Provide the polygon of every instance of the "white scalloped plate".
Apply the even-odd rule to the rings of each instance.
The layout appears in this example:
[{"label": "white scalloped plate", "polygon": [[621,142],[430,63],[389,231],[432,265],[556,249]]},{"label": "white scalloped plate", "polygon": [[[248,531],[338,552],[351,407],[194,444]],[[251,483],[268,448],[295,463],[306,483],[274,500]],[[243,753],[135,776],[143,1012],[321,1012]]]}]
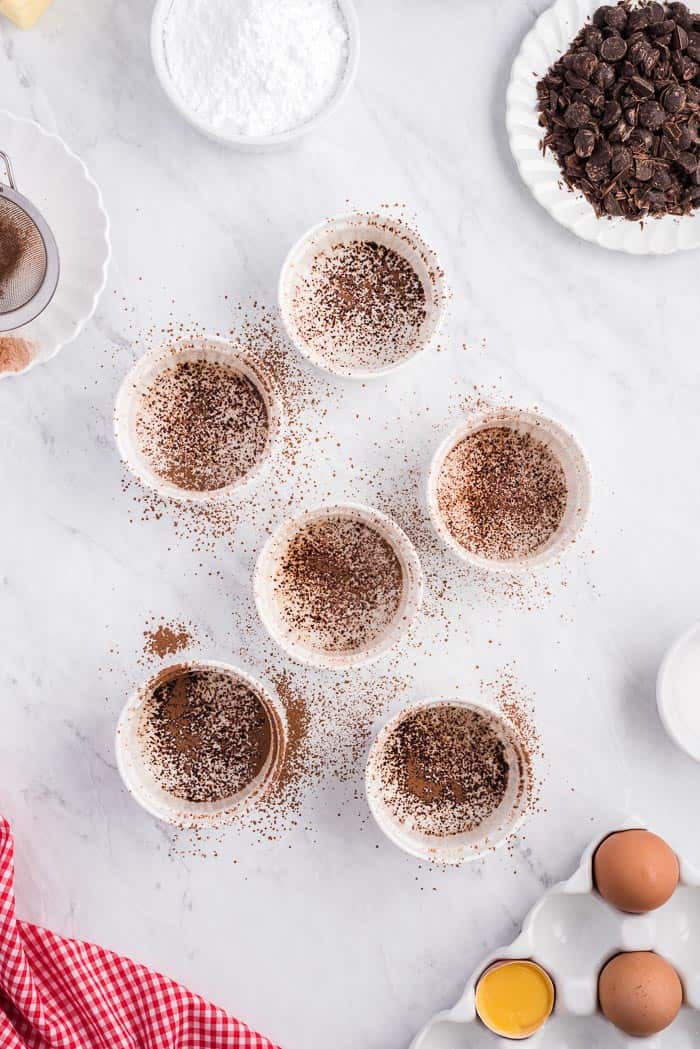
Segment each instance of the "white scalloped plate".
[{"label": "white scalloped plate", "polygon": [[[646,915],[624,914],[601,899],[593,887],[592,857],[600,842],[613,831],[643,826],[639,821],[627,821],[598,836],[585,851],[574,876],[550,889],[530,911],[516,940],[508,946],[493,952],[473,973],[460,1000],[452,1009],[436,1014],[414,1039],[410,1049],[512,1049],[515,1041],[492,1034],[476,1017],[475,988],[480,975],[495,961],[513,958],[535,960],[552,976],[556,991],[555,1009],[547,1023],[526,1041],[534,1049],[696,1049],[700,1043],[700,875],[680,857],[680,882],[673,896],[663,907]],[[605,1019],[597,1007],[597,982],[600,969],[609,958],[621,951],[656,950],[676,968],[684,988],[684,1004],[677,1018],[664,1032],[649,1038],[629,1038]]]},{"label": "white scalloped plate", "polygon": [[[60,274],[56,293],[46,310],[30,324],[7,334],[25,339],[34,344],[36,351],[30,363],[20,372],[0,371],[0,379],[23,373],[54,356],[68,343],[75,339],[93,314],[105,285],[110,254],[109,223],[100,191],[83,162],[58,136],[47,132],[37,123],[0,110],[0,147],[11,159],[19,192],[26,196],[42,213],[52,230],[58,246],[60,261]],[[0,177],[6,177],[0,163]]]},{"label": "white scalloped plate", "polygon": [[569,190],[564,182],[557,162],[551,151],[543,155],[540,147],[543,131],[538,122],[536,99],[536,84],[557,58],[567,50],[572,40],[601,4],[602,0],[556,0],[555,4],[540,16],[525,38],[513,65],[506,100],[506,124],[512,152],[522,177],[540,204],[561,224],[578,236],[605,248],[635,254],[665,254],[700,246],[700,211],[692,216],[649,219],[642,224],[623,219],[597,218],[591,206],[579,192]]}]

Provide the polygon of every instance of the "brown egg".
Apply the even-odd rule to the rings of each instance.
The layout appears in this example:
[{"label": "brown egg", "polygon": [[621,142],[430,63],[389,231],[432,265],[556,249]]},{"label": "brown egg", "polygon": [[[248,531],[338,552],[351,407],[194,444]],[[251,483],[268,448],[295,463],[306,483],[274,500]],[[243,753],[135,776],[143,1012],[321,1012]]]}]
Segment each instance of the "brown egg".
[{"label": "brown egg", "polygon": [[631,913],[645,913],[661,906],[673,895],[679,879],[679,864],[676,856],[663,839],[645,830],[633,830],[613,833],[601,843],[594,856],[593,871],[596,888],[605,899],[620,910]]},{"label": "brown egg", "polygon": [[657,1033],[669,1026],[675,1018],[682,1004],[683,992],[681,982],[674,968],[660,956],[651,952],[631,952],[617,955],[605,966],[600,975],[598,989],[601,1010],[608,1020],[628,1035],[642,1037]]}]

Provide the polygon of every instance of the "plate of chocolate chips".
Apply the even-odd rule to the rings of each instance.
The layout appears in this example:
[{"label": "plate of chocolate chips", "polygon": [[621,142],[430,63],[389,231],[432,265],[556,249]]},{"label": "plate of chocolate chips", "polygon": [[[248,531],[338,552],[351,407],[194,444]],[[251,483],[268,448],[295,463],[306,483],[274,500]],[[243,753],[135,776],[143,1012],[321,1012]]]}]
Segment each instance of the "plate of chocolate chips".
[{"label": "plate of chocolate chips", "polygon": [[606,248],[637,254],[664,254],[700,246],[700,0],[697,13],[684,3],[646,0],[601,6],[591,0],[559,0],[542,14],[526,37],[513,66],[507,97],[507,126],[511,148],[522,177],[535,196],[556,220],[579,236]]}]

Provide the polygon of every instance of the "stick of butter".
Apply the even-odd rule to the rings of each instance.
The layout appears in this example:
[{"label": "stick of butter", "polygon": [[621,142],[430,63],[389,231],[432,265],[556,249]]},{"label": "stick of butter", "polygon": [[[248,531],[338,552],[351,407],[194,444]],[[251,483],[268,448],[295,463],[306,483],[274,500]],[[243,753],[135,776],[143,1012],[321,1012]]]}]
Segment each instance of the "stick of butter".
[{"label": "stick of butter", "polygon": [[32,27],[51,4],[53,0],[0,0],[0,12],[14,22],[19,28],[28,29]]}]

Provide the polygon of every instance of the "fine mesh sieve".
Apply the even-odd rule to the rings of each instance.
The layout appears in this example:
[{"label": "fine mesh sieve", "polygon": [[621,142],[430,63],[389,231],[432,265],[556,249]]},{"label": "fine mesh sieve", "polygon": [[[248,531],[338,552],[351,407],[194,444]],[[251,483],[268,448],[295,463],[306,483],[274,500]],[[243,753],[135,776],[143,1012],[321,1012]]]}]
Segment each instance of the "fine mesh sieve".
[{"label": "fine mesh sieve", "polygon": [[55,292],[59,276],[59,259],[57,246],[51,230],[41,214],[30,201],[17,191],[12,166],[8,156],[0,150],[0,157],[4,164],[9,185],[0,181],[0,331],[4,332],[17,329],[37,317],[49,304]]}]

